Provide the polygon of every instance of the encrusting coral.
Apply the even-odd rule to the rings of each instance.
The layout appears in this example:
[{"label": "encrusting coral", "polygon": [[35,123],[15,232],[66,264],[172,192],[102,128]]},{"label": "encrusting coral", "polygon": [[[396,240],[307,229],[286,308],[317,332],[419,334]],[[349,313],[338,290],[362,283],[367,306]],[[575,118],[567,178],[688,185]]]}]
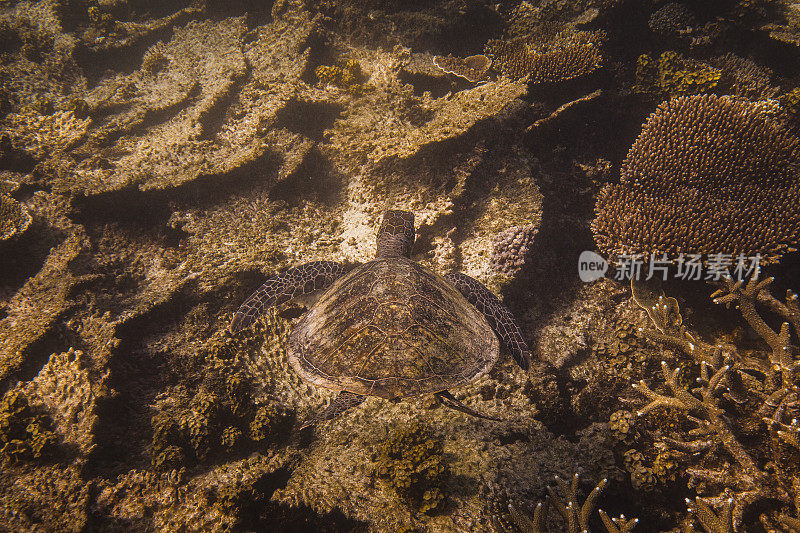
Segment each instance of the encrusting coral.
[{"label": "encrusting coral", "polygon": [[268,446],[285,438],[294,422],[294,414],[277,401],[261,401],[258,405],[254,404],[250,392],[251,386],[240,372],[231,373],[220,379],[213,370],[207,377],[205,386],[183,405],[176,409],[174,397],[163,403],[163,408],[152,417],[151,424],[153,431],[151,450],[151,462],[155,470],[167,470],[205,462],[221,454],[232,455],[258,447]]},{"label": "encrusting coral", "polygon": [[58,443],[58,439],[51,429],[52,421],[47,415],[37,413],[30,407],[27,396],[21,390],[12,390],[5,394],[0,402],[0,459],[8,463],[45,459],[53,454]]},{"label": "encrusting coral", "polygon": [[0,243],[8,240],[16,235],[20,235],[26,231],[32,221],[32,217],[28,212],[25,207],[10,196],[4,194],[0,194]]},{"label": "encrusting coral", "polygon": [[352,94],[357,95],[369,90],[369,86],[364,83],[366,78],[358,61],[352,59],[333,65],[319,65],[314,71],[317,78],[322,85],[332,85],[343,89]]},{"label": "encrusting coral", "polygon": [[702,254],[727,254],[731,257],[760,255],[762,263],[774,262],[800,244],[800,142],[784,120],[761,105],[741,98],[702,95],[676,98],[663,103],[648,118],[622,165],[620,184],[608,184],[598,196],[592,229],[600,249],[613,260],[621,254],[665,254],[674,260],[681,253]]},{"label": "encrusting coral", "polygon": [[412,422],[395,430],[382,446],[379,453],[377,473],[388,480],[389,484],[412,506],[422,512],[433,512],[443,503],[445,496],[441,488],[448,473],[448,468],[443,451],[442,439],[432,434],[429,428],[417,420]]},{"label": "encrusting coral", "polygon": [[636,84],[634,88],[637,92],[650,93],[658,97],[669,96],[675,96],[708,93],[718,85],[723,75],[723,70],[699,62],[687,59],[673,51],[664,51],[657,60],[645,54],[639,56],[636,65]]}]

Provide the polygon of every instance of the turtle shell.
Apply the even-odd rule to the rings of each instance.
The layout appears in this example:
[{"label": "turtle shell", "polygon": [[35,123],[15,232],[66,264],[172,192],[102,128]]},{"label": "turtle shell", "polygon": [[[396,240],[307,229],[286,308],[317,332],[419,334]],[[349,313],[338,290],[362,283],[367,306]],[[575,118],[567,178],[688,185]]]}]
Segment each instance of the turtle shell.
[{"label": "turtle shell", "polygon": [[486,320],[463,296],[440,276],[404,257],[379,258],[360,266],[338,280],[326,290],[293,330],[288,341],[289,364],[305,380],[316,386],[391,399],[438,392],[463,384],[488,372],[498,359],[499,341]]}]

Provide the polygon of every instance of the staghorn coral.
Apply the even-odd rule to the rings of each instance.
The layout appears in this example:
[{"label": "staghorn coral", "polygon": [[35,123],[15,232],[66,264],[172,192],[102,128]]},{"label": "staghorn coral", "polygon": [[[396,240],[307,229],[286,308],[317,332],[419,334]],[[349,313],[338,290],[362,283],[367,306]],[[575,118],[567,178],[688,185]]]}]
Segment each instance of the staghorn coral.
[{"label": "staghorn coral", "polygon": [[[797,462],[800,457],[800,428],[796,422],[799,405],[797,376],[800,363],[797,347],[790,344],[790,331],[800,335],[800,306],[796,295],[789,290],[784,301],[774,298],[768,291],[772,278],[760,281],[755,274],[746,284],[728,279],[712,297],[716,303],[726,305],[736,302],[742,316],[770,349],[744,352],[732,345],[706,343],[690,332],[685,325],[670,333],[646,330],[642,333],[651,340],[687,355],[700,369],[695,388],[681,376],[681,370],[662,360],[662,375],[668,389],[667,393],[655,392],[643,380],[634,387],[650,401],[637,412],[640,416],[656,409],[674,410],[683,414],[693,428],[655,437],[662,454],[674,452],[697,454],[702,451],[702,460],[695,459],[686,470],[690,486],[696,487],[701,496],[690,506],[706,531],[731,531],[741,526],[748,508],[766,501],[778,502],[777,510],[786,514],[800,495]],[[779,331],[772,330],[757,310],[756,304],[767,308],[785,320]],[[723,507],[718,515],[714,507]],[[761,520],[773,520],[768,515]]]},{"label": "staghorn coral", "polygon": [[551,40],[544,43],[529,42],[524,39],[514,39],[509,41],[491,40],[486,44],[485,53],[492,61],[493,68],[505,76],[515,80],[525,78],[531,83],[557,82],[588,75],[600,67],[602,63],[602,57],[598,43],[602,38],[601,34],[582,31],[566,30],[559,33]]},{"label": "staghorn coral", "polygon": [[800,143],[780,117],[768,113],[760,106],[743,99],[705,95],[676,98],[663,103],[648,119],[622,165],[620,183],[607,185],[598,197],[592,229],[600,249],[612,259],[621,254],[666,254],[672,259],[683,253],[761,256],[763,262],[775,262],[787,251],[800,244]]},{"label": "staghorn coral", "polygon": [[[551,507],[555,509],[564,521],[564,531],[571,533],[580,533],[588,531],[589,521],[597,503],[597,499],[607,483],[608,479],[603,479],[592,490],[583,502],[579,504],[579,475],[575,473],[569,485],[556,475],[555,480],[561,491],[566,501],[559,497],[552,487],[547,487],[548,495],[545,500],[538,503],[533,514],[530,518],[511,502],[508,507],[513,524],[524,533],[542,533],[548,530],[547,525],[547,516]],[[628,519],[623,515],[617,518],[611,518],[600,508],[598,512],[608,533],[628,533],[638,524],[638,519]]]}]

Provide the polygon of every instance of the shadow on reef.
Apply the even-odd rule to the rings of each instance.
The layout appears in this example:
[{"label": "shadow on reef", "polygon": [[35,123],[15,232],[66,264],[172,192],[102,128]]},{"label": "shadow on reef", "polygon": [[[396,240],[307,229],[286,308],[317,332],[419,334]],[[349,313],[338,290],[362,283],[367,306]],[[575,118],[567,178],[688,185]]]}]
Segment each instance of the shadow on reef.
[{"label": "shadow on reef", "polygon": [[167,190],[159,189],[142,191],[135,186],[106,193],[89,196],[76,196],[72,201],[73,211],[70,216],[74,222],[88,226],[110,222],[116,222],[133,227],[165,227],[175,208],[186,205],[195,207],[216,204],[228,197],[240,194],[275,183],[281,163],[281,155],[272,151],[267,151],[264,155],[225,174],[207,174],[187,183]]},{"label": "shadow on reef", "polygon": [[90,476],[110,476],[135,468],[147,469],[151,463],[147,452],[151,439],[151,417],[150,406],[159,392],[164,390],[170,381],[170,371],[180,372],[170,353],[151,351],[146,348],[154,337],[164,336],[179,326],[186,313],[198,303],[193,293],[194,287],[190,284],[167,301],[145,313],[126,322],[117,328],[116,336],[120,341],[109,362],[110,376],[109,385],[116,393],[97,402],[98,426],[103,428],[97,435],[97,446],[91,455],[87,470]]},{"label": "shadow on reef", "polygon": [[309,152],[300,164],[291,174],[271,188],[269,192],[269,200],[284,201],[290,206],[296,206],[302,203],[310,201],[332,207],[336,206],[343,200],[345,180],[336,170],[330,162],[316,147],[312,147]]}]

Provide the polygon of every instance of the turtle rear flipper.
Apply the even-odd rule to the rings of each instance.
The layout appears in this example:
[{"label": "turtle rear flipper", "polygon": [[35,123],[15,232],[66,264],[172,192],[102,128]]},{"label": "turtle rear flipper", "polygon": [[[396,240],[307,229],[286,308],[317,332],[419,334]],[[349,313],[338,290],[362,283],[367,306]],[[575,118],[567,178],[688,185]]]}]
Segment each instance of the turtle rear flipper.
[{"label": "turtle rear flipper", "polygon": [[495,421],[500,421],[503,419],[483,414],[470,408],[455,398],[450,392],[445,390],[437,393],[435,393],[436,398],[443,404],[450,408],[463,413],[480,418]]},{"label": "turtle rear flipper", "polygon": [[443,277],[450,283],[481,313],[485,316],[489,324],[522,369],[527,370],[530,365],[531,353],[518,324],[510,311],[491,291],[478,281],[460,272],[450,272]]},{"label": "turtle rear flipper", "polygon": [[331,261],[315,261],[291,268],[282,273],[270,278],[241,305],[235,314],[230,326],[230,332],[235,333],[250,325],[268,308],[279,305],[301,296],[327,288],[337,279],[345,273],[345,266],[339,263]]}]

